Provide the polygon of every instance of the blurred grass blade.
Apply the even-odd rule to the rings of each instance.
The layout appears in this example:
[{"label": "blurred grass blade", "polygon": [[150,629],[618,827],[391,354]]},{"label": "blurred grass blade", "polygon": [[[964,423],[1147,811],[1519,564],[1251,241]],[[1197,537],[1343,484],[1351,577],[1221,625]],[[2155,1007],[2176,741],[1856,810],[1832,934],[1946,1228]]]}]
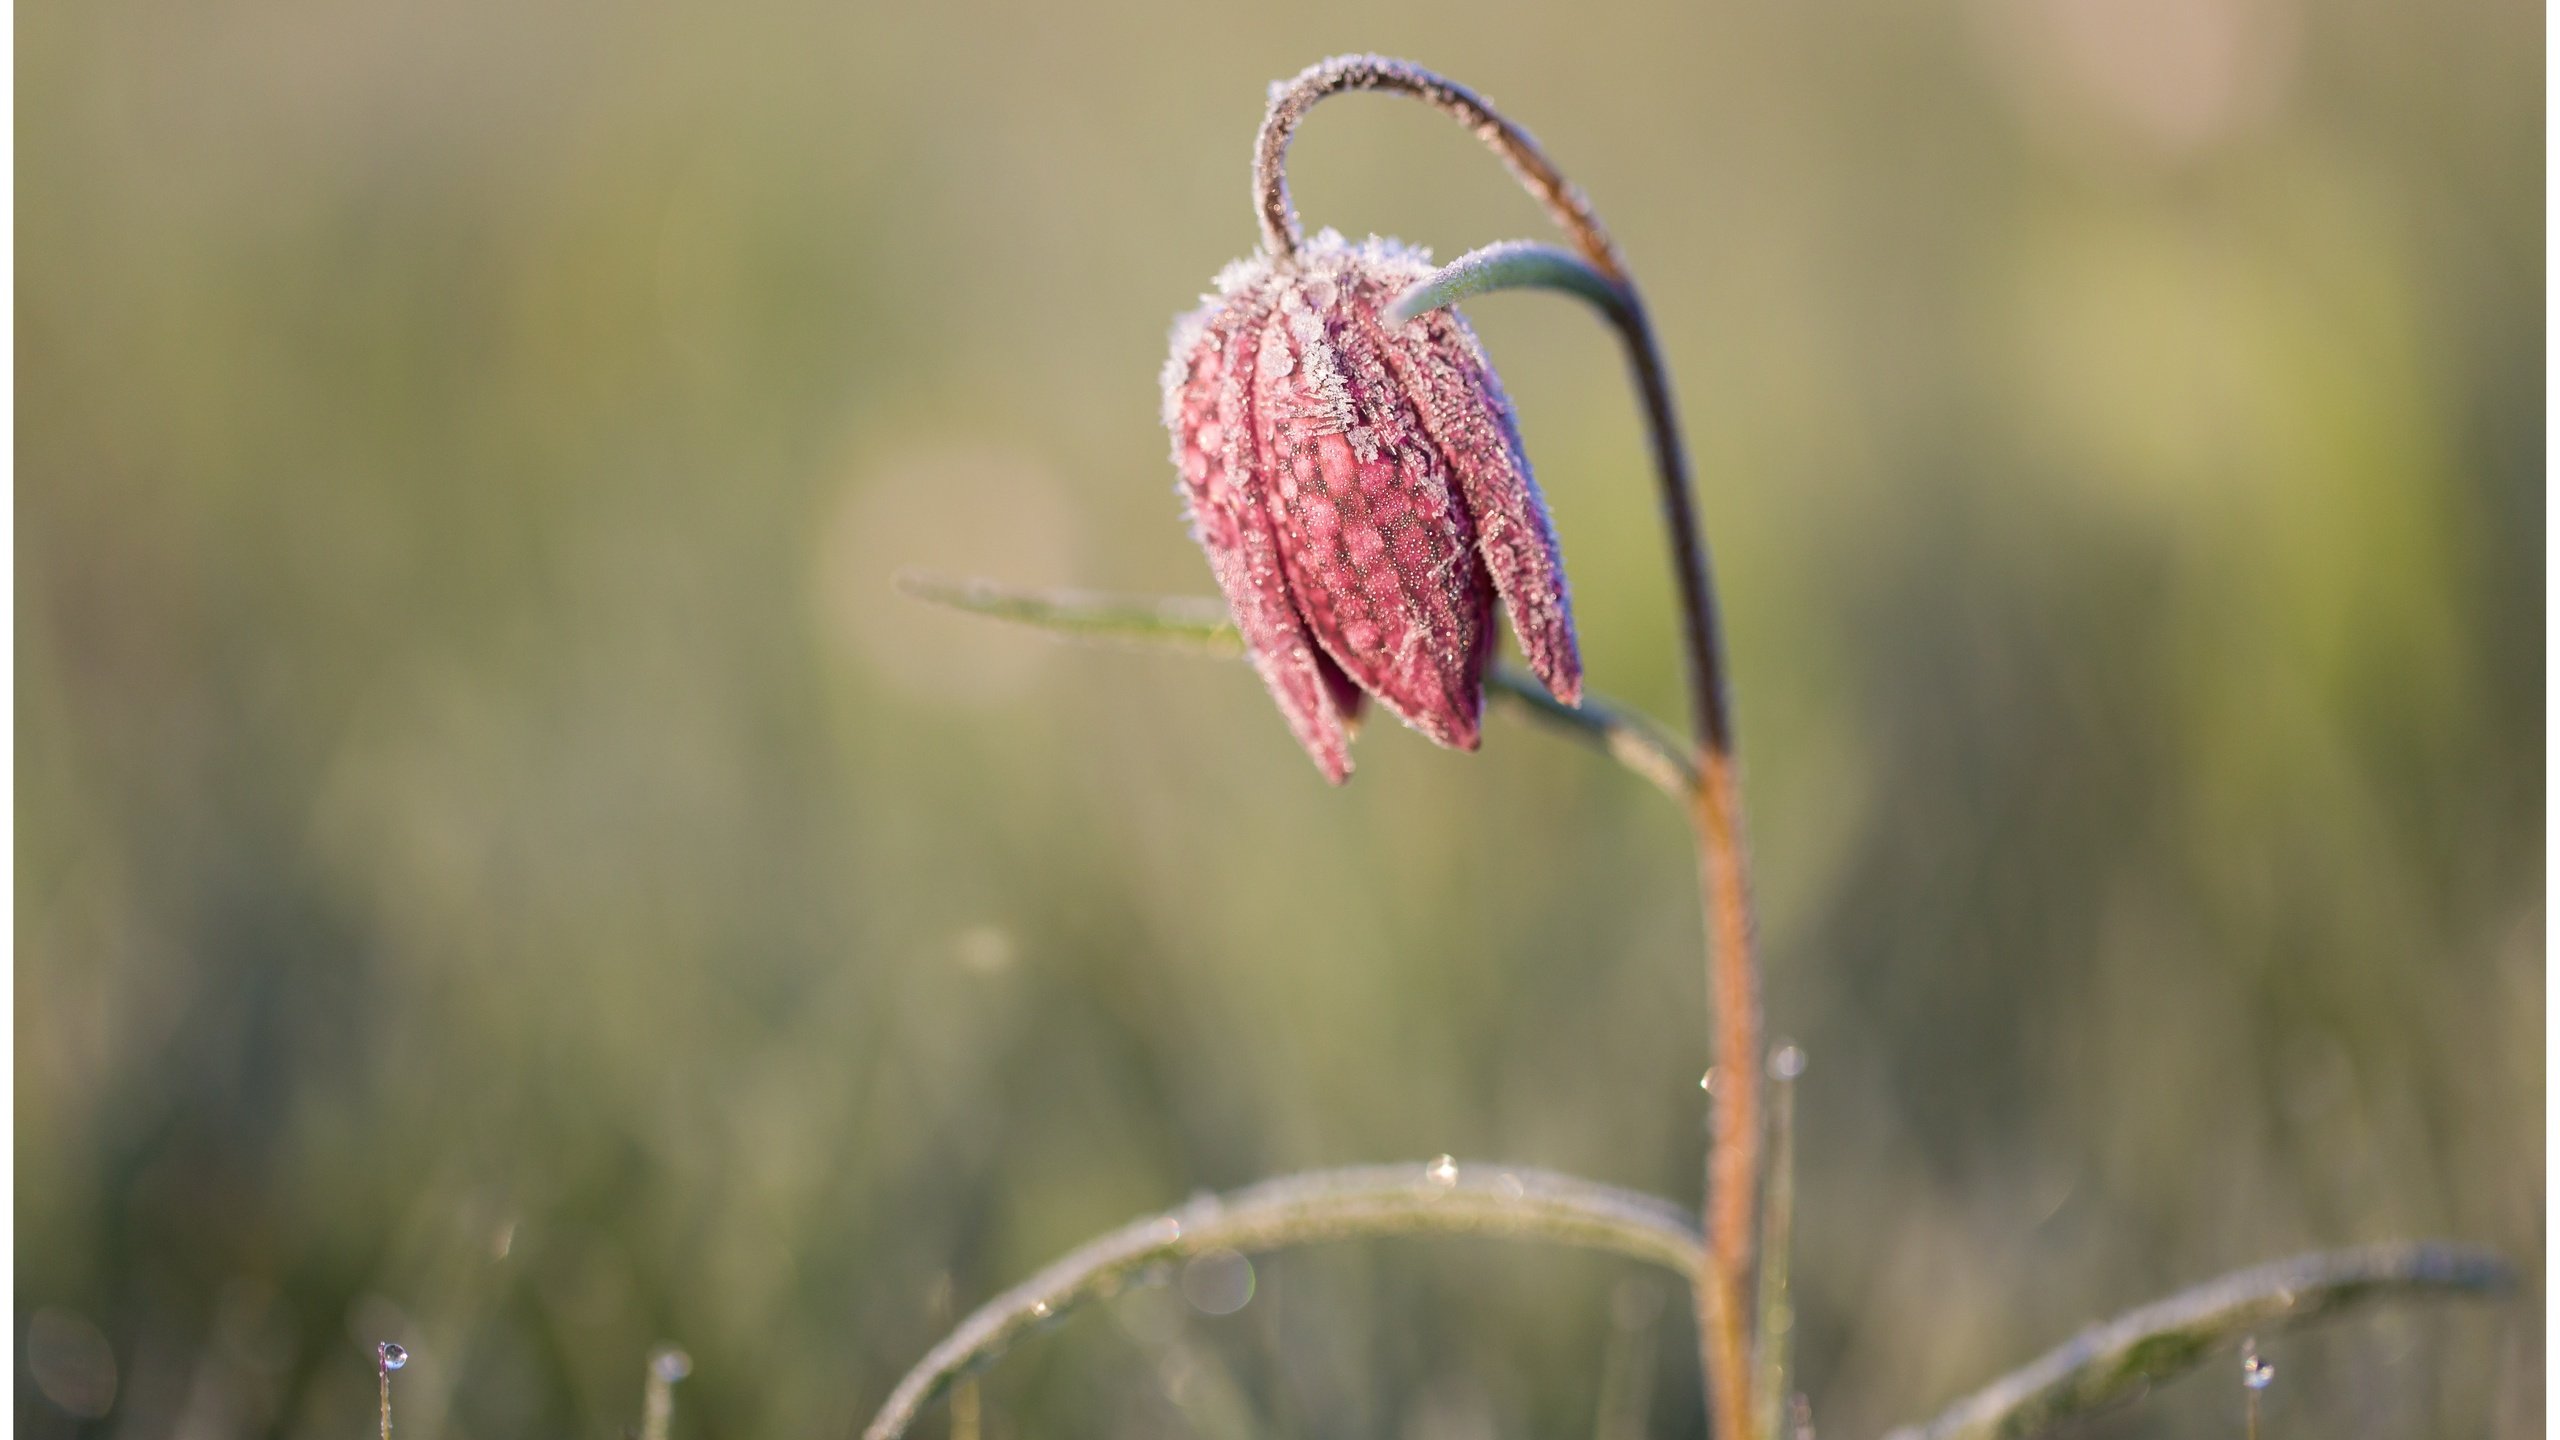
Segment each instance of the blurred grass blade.
[{"label": "blurred grass blade", "polygon": [[1445,1159],[1430,1165],[1377,1166],[1309,1173],[1272,1180],[1133,1223],[1087,1244],[971,1314],[904,1377],[864,1433],[864,1440],[897,1440],[926,1406],[961,1379],[999,1357],[1015,1339],[1086,1301],[1169,1274],[1173,1265],[1215,1250],[1254,1254],[1315,1242],[1419,1234],[1470,1235],[1538,1241],[1608,1252],[1655,1264],[1689,1279],[1697,1273],[1703,1250],[1691,1216],[1668,1201],[1550,1172],[1508,1167],[1455,1165]]},{"label": "blurred grass blade", "polygon": [[2213,1353],[2238,1344],[2247,1334],[2281,1332],[2375,1300],[2498,1293],[2514,1284],[2515,1270],[2498,1255],[2478,1248],[2435,1243],[2412,1243],[2304,1256],[2255,1267],[2197,1286],[2090,1328],[2032,1363],[1954,1405],[1929,1423],[1892,1432],[1886,1440],[2011,1440],[2040,1434],[2194,1367]]},{"label": "blurred grass blade", "polygon": [[1202,597],[1130,597],[1069,590],[1032,590],[980,579],[961,580],[907,570],[896,577],[898,590],[915,599],[1042,630],[1063,638],[1135,648],[1167,649],[1213,657],[1241,657],[1244,652],[1241,637],[1224,602]]},{"label": "blurred grass blade", "polygon": [[1527,241],[1506,241],[1480,248],[1444,266],[1400,296],[1387,312],[1388,323],[1401,325],[1418,316],[1479,294],[1515,289],[1548,289],[1574,294],[1612,312],[1624,302],[1619,288],[1581,257],[1559,247]]},{"label": "blurred grass blade", "polygon": [[1761,1261],[1755,1365],[1761,1411],[1761,1440],[1778,1440],[1790,1392],[1792,1326],[1793,1322],[1790,1267],[1794,1199],[1796,1082],[1804,1069],[1803,1051],[1792,1043],[1782,1043],[1770,1056],[1770,1150],[1766,1198],[1762,1218]]},{"label": "blurred grass blade", "polygon": [[1595,1440],[1646,1440],[1654,1379],[1658,1323],[1664,1306],[1661,1292],[1652,1276],[1637,1276],[1621,1281],[1612,1297],[1610,1336],[1604,1349],[1594,1430]]},{"label": "blurred grass blade", "polygon": [[[959,580],[910,571],[896,577],[899,590],[912,598],[1041,630],[1060,638],[1133,648],[1166,650],[1207,657],[1235,658],[1244,655],[1241,638],[1223,601],[1200,597],[1136,597],[1067,590],[1033,590],[985,580]],[[1606,753],[1676,799],[1686,799],[1695,788],[1695,767],[1683,744],[1652,719],[1590,695],[1577,707],[1558,702],[1532,675],[1505,660],[1487,670],[1487,694]]]}]

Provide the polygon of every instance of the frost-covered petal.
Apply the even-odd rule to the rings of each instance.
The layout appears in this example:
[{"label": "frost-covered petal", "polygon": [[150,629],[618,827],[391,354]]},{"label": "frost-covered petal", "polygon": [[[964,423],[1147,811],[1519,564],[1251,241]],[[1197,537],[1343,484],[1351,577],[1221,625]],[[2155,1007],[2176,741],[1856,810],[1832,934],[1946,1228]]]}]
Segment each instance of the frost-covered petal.
[{"label": "frost-covered petal", "polygon": [[1412,405],[1396,391],[1386,361],[1339,305],[1325,305],[1334,283],[1318,276],[1303,289],[1283,288],[1278,316],[1254,357],[1260,472],[1267,475],[1292,589],[1310,632],[1344,672],[1414,728],[1443,745],[1470,750],[1477,745],[1490,599],[1475,558],[1472,525]]},{"label": "frost-covered petal", "polygon": [[1300,620],[1280,559],[1278,536],[1252,467],[1254,418],[1247,384],[1250,350],[1267,307],[1248,296],[1189,318],[1177,332],[1177,349],[1166,375],[1166,417],[1187,510],[1247,647],[1247,651],[1299,742],[1330,781],[1340,785],[1352,771],[1346,721],[1354,716],[1339,698],[1346,688]]},{"label": "frost-covered petal", "polygon": [[1508,398],[1469,329],[1453,312],[1436,311],[1412,322],[1423,343],[1388,347],[1407,389],[1431,400],[1423,408],[1424,423],[1449,464],[1472,517],[1485,567],[1502,599],[1531,670],[1559,700],[1579,703],[1582,675],[1561,553],[1547,508],[1528,465]]},{"label": "frost-covered petal", "polygon": [[1439,744],[1475,748],[1497,595],[1505,602],[1534,672],[1564,701],[1579,699],[1580,671],[1556,540],[1525,460],[1507,400],[1461,320],[1446,312],[1394,327],[1382,318],[1396,296],[1431,272],[1427,254],[1376,238],[1355,247],[1327,230],[1283,263],[1259,254],[1222,271],[1216,296],[1178,324],[1166,376],[1165,413],[1193,522],[1256,662],[1302,743],[1332,779],[1348,773],[1347,735],[1369,695]]}]

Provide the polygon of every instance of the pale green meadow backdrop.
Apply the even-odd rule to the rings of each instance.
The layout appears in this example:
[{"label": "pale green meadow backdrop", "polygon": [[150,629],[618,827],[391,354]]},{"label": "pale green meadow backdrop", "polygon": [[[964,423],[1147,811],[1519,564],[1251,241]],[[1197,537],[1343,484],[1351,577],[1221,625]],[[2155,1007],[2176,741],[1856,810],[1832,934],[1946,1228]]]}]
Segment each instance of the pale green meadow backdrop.
[{"label": "pale green meadow backdrop", "polygon": [[[2495,1243],[2527,1271],[2514,1302],[2377,1311],[2268,1348],[2267,1437],[2536,1434],[2544,1235],[2542,12],[2524,0],[1735,0],[1637,5],[594,3],[36,0],[17,9],[16,1421],[28,1437],[353,1440],[374,1426],[373,1341],[401,1341],[400,1440],[616,1437],[637,1423],[648,1346],[686,1346],[676,1437],[843,1437],[954,1317],[1087,1235],[1188,1196],[1298,1167],[1455,1155],[1557,1167],[1691,1201],[1701,1181],[1706,993],[1682,822],[1640,781],[1504,713],[1469,757],[1373,722],[1346,791],[1325,787],[1241,665],[1068,648],[897,598],[899,566],[1147,592],[1213,593],[1180,520],[1155,389],[1169,321],[1255,240],[1246,165],[1267,82],[1338,50],[1403,53],[1483,89],[1542,138],[1623,240],[1668,345],[1727,599],[1776,1034],[1801,1042],[1801,1373],[1825,1440],[1920,1416],[2090,1319],[2233,1266],[2313,1247],[2424,1233]],[[1446,1239],[1309,1250],[1259,1262],[1251,1303],[1216,1317],[1158,1290],[1075,1315],[986,1376],[987,1435],[1463,1439],[1591,1434],[1605,1373],[1636,1376],[1652,1436],[1702,1433],[1687,1304],[1664,1278],[1597,1257]],[[1558,517],[1594,687],[1678,718],[1672,611],[1641,432],[1611,337],[1569,301],[1515,294],[1472,303]],[[1422,106],[1364,96],[1315,116],[1293,172],[1308,221],[1460,251],[1545,226],[1491,158]],[[2238,1366],[2222,1361],[2085,1434],[2239,1436]]]}]

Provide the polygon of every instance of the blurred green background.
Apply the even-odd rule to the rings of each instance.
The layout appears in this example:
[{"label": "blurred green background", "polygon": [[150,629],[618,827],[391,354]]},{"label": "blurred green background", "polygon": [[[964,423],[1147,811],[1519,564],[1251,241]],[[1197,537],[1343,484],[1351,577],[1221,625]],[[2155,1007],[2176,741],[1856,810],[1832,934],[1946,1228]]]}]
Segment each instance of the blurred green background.
[{"label": "blurred green background", "polygon": [[[2495,1242],[2531,1272],[2516,1304],[2378,1314],[2273,1346],[2267,1435],[2531,1434],[2539,1428],[2543,1186],[2542,14],[2523,0],[2036,0],[1439,7],[377,3],[32,3],[18,8],[17,1420],[27,1436],[357,1436],[373,1425],[372,1341],[409,1344],[397,1415],[406,1440],[623,1433],[653,1341],[690,1348],[678,1437],[845,1435],[953,1317],[1089,1234],[1190,1194],[1300,1167],[1458,1153],[1696,1195],[1706,1003],[1684,831],[1668,805],[1599,758],[1500,716],[1473,758],[1373,725],[1347,791],[1323,786],[1243,667],[1064,647],[896,599],[895,568],[1206,594],[1155,415],[1165,327],[1254,236],[1245,165],[1267,82],[1347,48],[1406,53],[1484,89],[1541,135],[1618,231],[1665,331],[1727,596],[1777,1033],[1803,1042],[1800,1349],[1818,1427],[1845,1440],[1924,1413],[2095,1317],[2229,1267],[2308,1247],[2424,1233]],[[1234,1316],[1143,1293],[1033,1339],[986,1380],[989,1435],[1516,1437],[1588,1434],[1606,1371],[1649,1377],[1648,1434],[1702,1433],[1686,1308],[1653,1276],[1591,1257],[1441,1240],[1277,1257]],[[1610,338],[1569,303],[1512,295],[1474,304],[1559,517],[1596,687],[1676,718],[1680,683],[1642,439]],[[1407,102],[1354,97],[1317,114],[1293,172],[1309,221],[1461,251],[1544,222],[1459,129]],[[2089,1433],[2238,1435],[2237,1367],[2218,1364]]]}]

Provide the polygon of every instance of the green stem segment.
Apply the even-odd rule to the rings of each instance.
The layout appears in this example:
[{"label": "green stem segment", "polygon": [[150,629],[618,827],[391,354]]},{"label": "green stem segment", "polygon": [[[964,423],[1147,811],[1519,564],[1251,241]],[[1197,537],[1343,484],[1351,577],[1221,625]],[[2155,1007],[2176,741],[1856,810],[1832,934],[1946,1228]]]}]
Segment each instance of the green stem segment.
[{"label": "green stem segment", "polygon": [[1514,240],[1487,245],[1445,265],[1402,295],[1385,313],[1389,324],[1402,325],[1421,315],[1481,294],[1520,289],[1546,289],[1574,295],[1608,312],[1623,301],[1620,286],[1575,253],[1535,242]]}]

